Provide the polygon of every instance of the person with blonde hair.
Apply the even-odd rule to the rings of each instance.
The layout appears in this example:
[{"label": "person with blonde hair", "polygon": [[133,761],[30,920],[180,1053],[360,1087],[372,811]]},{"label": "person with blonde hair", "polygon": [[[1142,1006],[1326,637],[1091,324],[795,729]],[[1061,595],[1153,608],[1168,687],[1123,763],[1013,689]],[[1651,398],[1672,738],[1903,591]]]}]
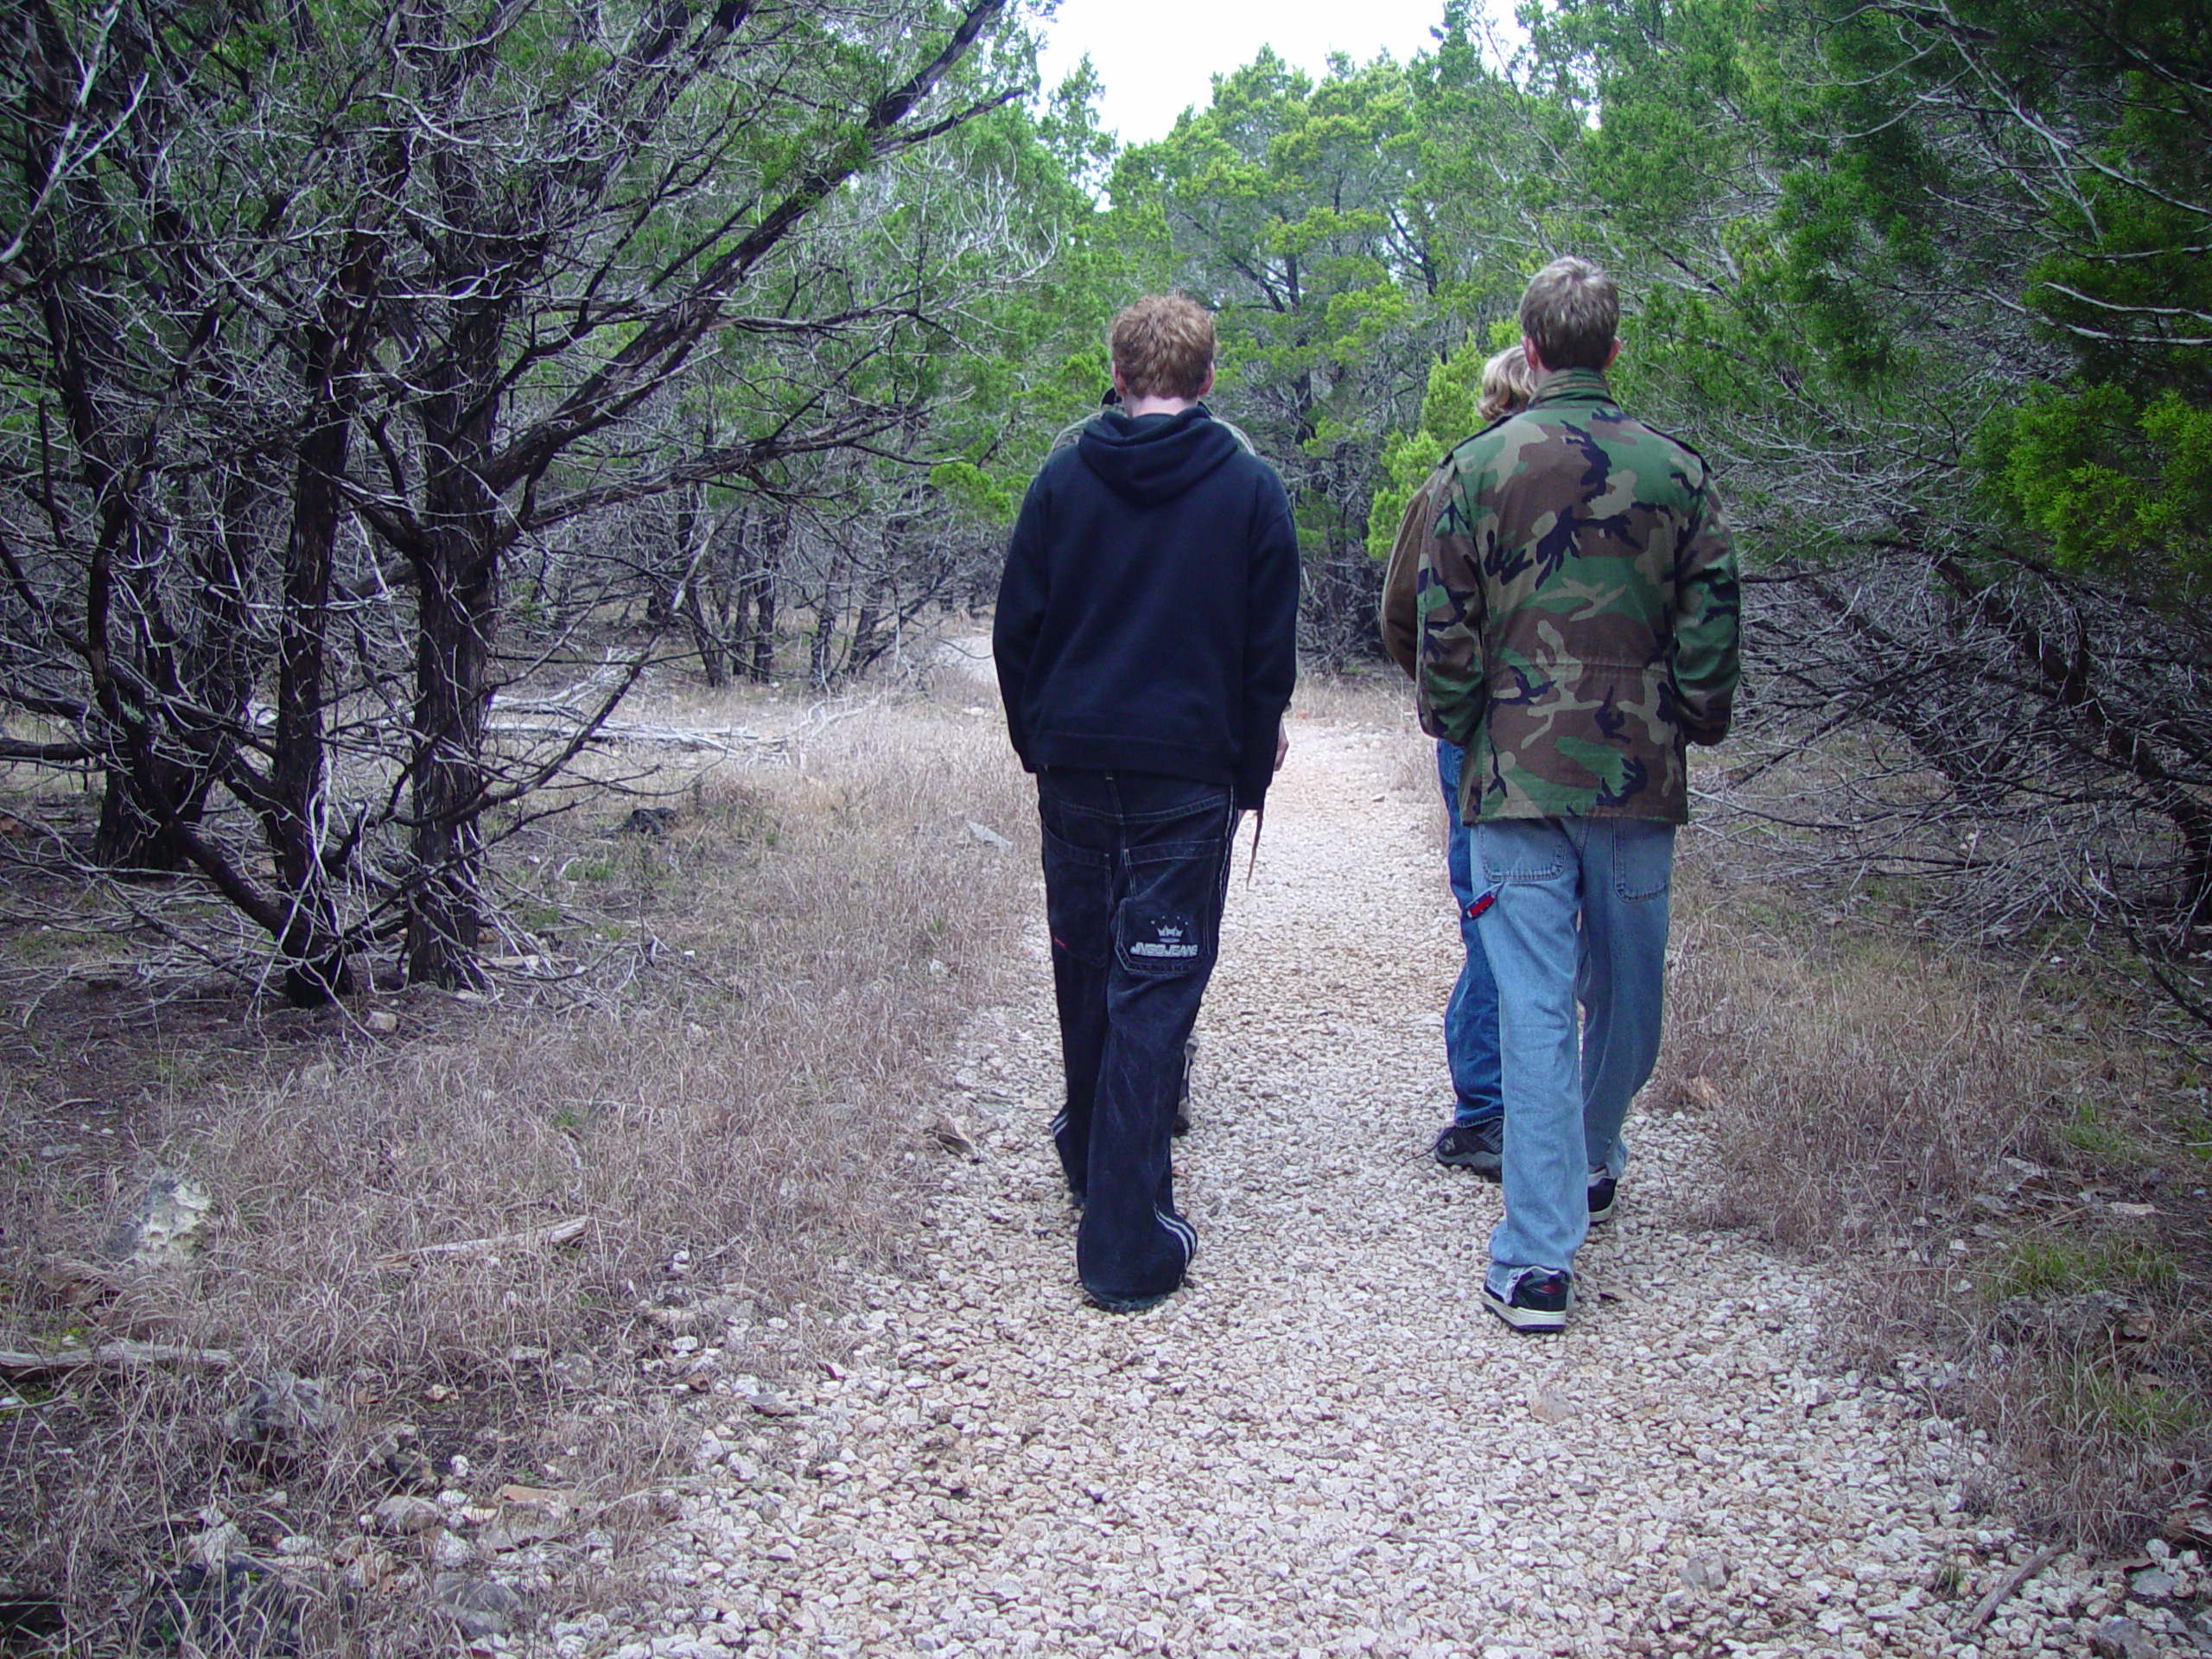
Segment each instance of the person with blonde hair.
[{"label": "person with blonde hair", "polygon": [[1497,351],[1485,361],[1480,378],[1477,410],[1478,418],[1486,425],[1524,408],[1535,395],[1535,379],[1523,347],[1518,343]]},{"label": "person with blonde hair", "polygon": [[[1469,830],[1457,810],[1464,749],[1440,734],[1433,715],[1417,695],[1416,709],[1423,730],[1435,740],[1437,775],[1448,816],[1446,870],[1461,934],[1462,964],[1443,1016],[1446,1058],[1454,1096],[1452,1119],[1432,1141],[1431,1154],[1437,1163],[1494,1181],[1501,1179],[1504,1132],[1497,986],[1469,909],[1474,899]],[[1427,536],[1436,501],[1427,486],[1416,491],[1401,521],[1384,582],[1380,620],[1385,648],[1403,671],[1418,682],[1415,583],[1421,543]],[[1524,354],[1518,344],[1493,353],[1483,365],[1478,383],[1478,416],[1486,426],[1527,405],[1535,386]]]},{"label": "person with blonde hair", "polygon": [[1141,1312],[1180,1287],[1198,1235],[1174,1203],[1169,1141],[1187,1044],[1216,957],[1232,831],[1240,810],[1260,809],[1283,751],[1281,720],[1294,686],[1300,572],[1296,536],[1281,480],[1206,409],[1217,346],[1212,315],[1184,296],[1141,298],[1114,318],[1108,341],[1120,407],[1102,411],[1046,458],[1025,496],[1010,543],[993,624],[994,654],[1012,746],[1037,781],[1047,913],[1066,1097],[1052,1132],[1071,1197],[1082,1208],[1076,1249],[1078,1280],[1092,1302],[1112,1312]]}]

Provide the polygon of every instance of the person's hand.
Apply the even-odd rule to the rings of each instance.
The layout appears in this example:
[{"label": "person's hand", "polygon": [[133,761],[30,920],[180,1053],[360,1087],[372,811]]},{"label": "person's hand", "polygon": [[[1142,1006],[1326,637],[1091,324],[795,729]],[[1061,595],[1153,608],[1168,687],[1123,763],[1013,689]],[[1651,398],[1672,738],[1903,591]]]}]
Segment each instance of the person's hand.
[{"label": "person's hand", "polygon": [[1278,735],[1274,769],[1279,772],[1282,767],[1288,751],[1289,741],[1286,724],[1279,721]]}]

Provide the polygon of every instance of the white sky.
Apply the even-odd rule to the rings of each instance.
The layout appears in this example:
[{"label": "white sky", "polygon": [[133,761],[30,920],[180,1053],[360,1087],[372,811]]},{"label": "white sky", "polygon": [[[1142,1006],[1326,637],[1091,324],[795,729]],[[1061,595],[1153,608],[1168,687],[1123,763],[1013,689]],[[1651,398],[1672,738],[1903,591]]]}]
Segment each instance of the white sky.
[{"label": "white sky", "polygon": [[1331,52],[1342,49],[1361,62],[1386,49],[1401,62],[1431,44],[1429,30],[1441,23],[1445,0],[1060,0],[1057,18],[1046,25],[1040,80],[1049,90],[1087,51],[1104,86],[1100,105],[1102,124],[1118,132],[1125,145],[1164,137],[1184,108],[1211,102],[1211,77],[1248,63],[1265,44],[1293,65],[1319,77]]}]

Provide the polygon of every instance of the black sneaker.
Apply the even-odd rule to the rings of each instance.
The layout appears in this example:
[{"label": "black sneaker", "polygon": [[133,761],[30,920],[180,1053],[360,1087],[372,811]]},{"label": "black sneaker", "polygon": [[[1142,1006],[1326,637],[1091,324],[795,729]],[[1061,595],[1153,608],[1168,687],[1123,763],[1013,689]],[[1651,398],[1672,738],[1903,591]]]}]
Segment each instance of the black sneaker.
[{"label": "black sneaker", "polygon": [[1588,1184],[1587,1193],[1589,1225],[1595,1226],[1607,1223],[1612,1218],[1616,1205],[1618,1183],[1615,1179],[1601,1174],[1592,1174]]},{"label": "black sneaker", "polygon": [[[1181,1287],[1182,1275],[1179,1270],[1175,1283],[1161,1290],[1128,1294],[1105,1291],[1084,1282],[1083,1288],[1086,1297],[1095,1306],[1114,1313],[1138,1313],[1166,1302]],[[1154,1207],[1156,1223],[1168,1234],[1179,1250],[1182,1268],[1186,1268],[1197,1251],[1198,1239],[1194,1230],[1177,1211]]]},{"label": "black sneaker", "polygon": [[1469,1125],[1452,1124],[1436,1136],[1432,1154],[1440,1166],[1468,1169],[1488,1180],[1501,1180],[1503,1122],[1501,1116]]},{"label": "black sneaker", "polygon": [[1529,1268],[1522,1270],[1512,1283],[1510,1295],[1502,1298],[1485,1285],[1482,1298],[1483,1305],[1508,1325],[1524,1334],[1554,1334],[1563,1331],[1573,1301],[1570,1276],[1563,1271]]},{"label": "black sneaker", "polygon": [[1128,1314],[1142,1313],[1166,1302],[1175,1293],[1172,1290],[1143,1296],[1119,1296],[1104,1294],[1085,1287],[1084,1294],[1093,1306],[1109,1313]]}]

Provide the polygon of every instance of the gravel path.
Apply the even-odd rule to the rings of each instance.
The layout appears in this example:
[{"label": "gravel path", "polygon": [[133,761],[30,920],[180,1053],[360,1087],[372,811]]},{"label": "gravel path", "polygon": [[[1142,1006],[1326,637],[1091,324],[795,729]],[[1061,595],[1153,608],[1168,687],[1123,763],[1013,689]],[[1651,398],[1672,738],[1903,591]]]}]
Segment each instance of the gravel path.
[{"label": "gravel path", "polygon": [[[1040,918],[1030,993],[976,1020],[948,1069],[944,1100],[978,1143],[974,1162],[949,1158],[912,1276],[871,1286],[852,1367],[787,1393],[794,1414],[766,1418],[738,1405],[705,1436],[682,1519],[659,1539],[661,1605],[555,1628],[563,1655],[804,1654],[1977,1655],[2086,1652],[2101,1622],[2125,1610],[2149,1630],[2128,1652],[2195,1652],[2173,1615],[2132,1605],[2121,1571],[2051,1561],[1979,1628],[1975,1605],[2032,1552],[1995,1517],[1964,1513],[1957,1493],[1979,1461],[1970,1438],[1916,1412],[1898,1378],[1824,1373],[1811,1345],[1824,1288],[1808,1271],[1686,1222],[1701,1156],[1693,1124],[1661,1109],[1638,1115],[1619,1219],[1585,1249],[1582,1312],[1563,1338],[1516,1338],[1478,1309],[1482,1250],[1498,1190],[1427,1159],[1446,1097],[1438,1015],[1455,969],[1456,935],[1408,738],[1302,721],[1249,886],[1240,851],[1222,960],[1201,1022],[1195,1131],[1178,1152],[1179,1192],[1203,1241],[1186,1291],[1147,1315],[1116,1318],[1084,1306],[1072,1277],[1072,1227],[1046,1136],[1058,1084]],[[2189,1594],[2196,1561],[2165,1563]]]}]

